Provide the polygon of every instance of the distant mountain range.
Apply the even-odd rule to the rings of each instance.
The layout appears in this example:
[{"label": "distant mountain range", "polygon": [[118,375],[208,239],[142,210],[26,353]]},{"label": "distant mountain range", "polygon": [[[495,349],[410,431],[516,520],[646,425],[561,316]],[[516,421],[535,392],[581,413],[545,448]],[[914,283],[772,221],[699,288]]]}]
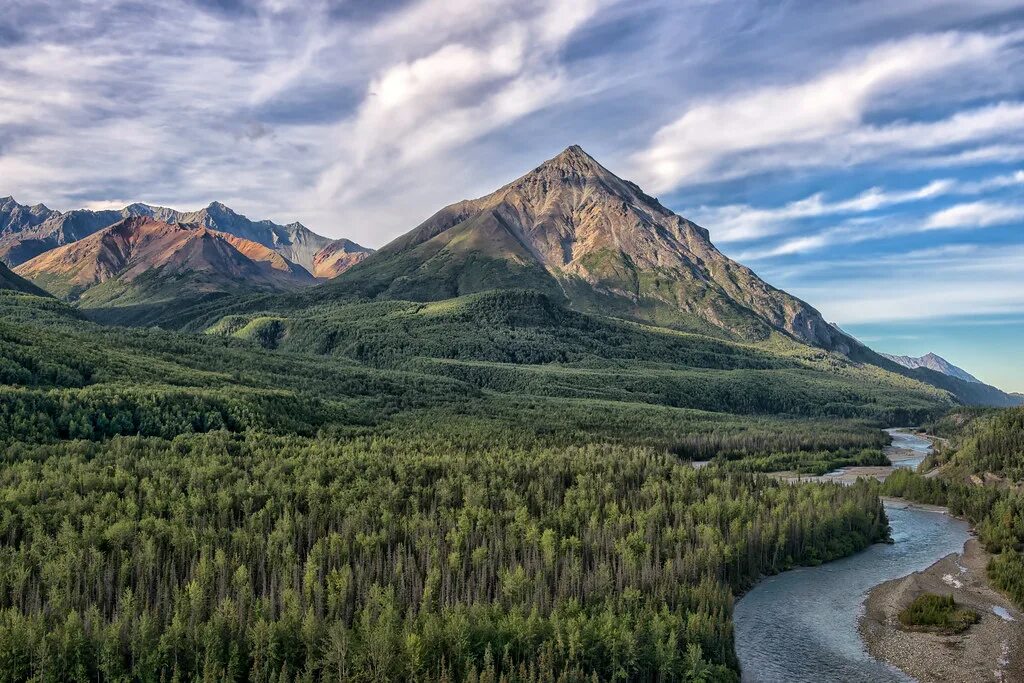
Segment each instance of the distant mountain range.
[{"label": "distant mountain range", "polygon": [[901,356],[882,353],[882,356],[907,368],[913,369],[920,368],[927,368],[968,382],[981,383],[981,381],[966,371],[932,352],[920,357]]},{"label": "distant mountain range", "polygon": [[[318,278],[332,278],[373,251],[347,240],[336,240],[316,234],[298,222],[282,226],[267,220],[253,221],[216,201],[202,210],[185,212],[136,202],[119,210],[74,210],[66,212],[54,211],[41,204],[27,206],[19,204],[11,197],[0,198],[0,260],[12,267],[22,264],[52,249],[75,242],[130,217],[149,217],[168,224],[186,224],[222,232],[263,245]],[[346,257],[338,258],[339,251]]]},{"label": "distant mountain range", "polygon": [[917,358],[884,354],[878,354],[883,364],[887,361],[893,365],[887,369],[902,368],[907,375],[951,392],[967,404],[1006,407],[1024,404],[1024,397],[1007,393],[991,385],[985,384],[972,375],[935,354],[930,354]]},{"label": "distant mountain range", "polygon": [[279,291],[314,284],[314,278],[307,270],[289,261],[279,253],[259,243],[192,223],[172,224],[147,216],[131,216],[78,241],[48,251],[16,267],[16,274],[33,281],[55,295],[90,307],[179,298],[190,295],[236,291]]}]

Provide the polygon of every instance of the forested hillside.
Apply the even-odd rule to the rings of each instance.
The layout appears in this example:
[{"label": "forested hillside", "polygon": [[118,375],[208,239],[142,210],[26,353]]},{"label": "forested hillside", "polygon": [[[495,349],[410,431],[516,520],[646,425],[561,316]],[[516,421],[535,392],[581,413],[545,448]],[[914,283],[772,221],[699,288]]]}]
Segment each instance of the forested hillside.
[{"label": "forested hillside", "polygon": [[888,493],[930,503],[948,505],[954,513],[964,515],[974,523],[979,537],[989,551],[996,554],[989,566],[989,575],[995,585],[1008,593],[1018,604],[1024,607],[1024,467],[1024,407],[1000,410],[956,412],[937,423],[940,431],[948,435],[951,441],[939,454],[923,463],[925,468],[938,468],[927,477],[904,470],[898,471],[885,482],[884,490]]},{"label": "forested hillside", "polygon": [[348,358],[381,368],[399,368],[457,379],[482,390],[517,394],[636,402],[745,414],[769,414],[876,419],[890,425],[914,424],[939,414],[953,404],[948,393],[902,376],[800,344],[779,334],[768,344],[745,344],[584,314],[566,309],[537,291],[505,290],[477,294],[441,302],[357,301],[289,310],[289,299],[257,301],[270,310],[221,316],[206,332],[249,340],[269,348]]},{"label": "forested hillside", "polygon": [[[57,300],[8,292],[0,297],[0,665],[5,680],[443,680],[738,679],[730,618],[733,597],[763,574],[844,555],[886,536],[887,525],[876,495],[866,487],[794,487],[749,473],[779,467],[809,471],[877,458],[886,436],[877,429],[902,404],[936,415],[949,399],[895,376],[885,390],[865,388],[855,369],[830,355],[808,356],[791,347],[759,348],[576,314],[523,292],[425,306],[395,302],[330,307],[299,321],[226,320],[208,335],[98,326]],[[773,387],[751,400],[728,384]],[[311,338],[324,341],[318,354],[299,350]],[[808,407],[834,394],[834,406],[817,412]],[[697,471],[688,459],[716,460]]]}]

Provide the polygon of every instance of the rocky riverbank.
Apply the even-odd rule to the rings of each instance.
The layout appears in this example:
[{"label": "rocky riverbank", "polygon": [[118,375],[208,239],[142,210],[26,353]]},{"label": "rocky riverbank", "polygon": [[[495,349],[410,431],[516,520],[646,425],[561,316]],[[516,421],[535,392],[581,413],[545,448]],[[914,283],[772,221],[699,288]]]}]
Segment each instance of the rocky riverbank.
[{"label": "rocky riverbank", "polygon": [[[1024,616],[1001,594],[989,586],[985,570],[990,556],[975,539],[969,539],[962,553],[948,555],[926,569],[879,585],[869,592],[860,622],[860,631],[871,655],[904,671],[921,682],[974,683],[981,681],[1011,682],[1024,680]],[[982,620],[961,634],[949,635],[904,630],[899,624],[898,615],[916,597],[925,592],[953,596],[959,605],[975,610]]]}]

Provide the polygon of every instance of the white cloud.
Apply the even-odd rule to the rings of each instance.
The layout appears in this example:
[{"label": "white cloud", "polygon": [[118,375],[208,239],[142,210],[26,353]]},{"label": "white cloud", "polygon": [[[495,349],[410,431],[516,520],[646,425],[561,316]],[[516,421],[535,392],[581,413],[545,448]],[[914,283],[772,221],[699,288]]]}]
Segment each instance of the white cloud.
[{"label": "white cloud", "polygon": [[864,217],[851,219],[829,228],[813,233],[787,239],[773,246],[751,250],[737,255],[738,260],[760,260],[781,256],[814,252],[832,246],[854,244],[902,235],[940,230],[970,230],[1009,225],[1024,221],[1024,206],[990,201],[978,201],[958,204],[936,211],[921,219],[887,216]]},{"label": "white cloud", "polygon": [[937,197],[950,191],[956,186],[955,180],[939,179],[919,188],[903,191],[888,191],[877,187],[871,188],[850,199],[828,202],[820,193],[774,208],[756,208],[745,205],[729,205],[718,207],[700,207],[692,214],[695,221],[711,230],[714,241],[723,243],[752,240],[779,233],[787,229],[787,222],[798,219],[831,215],[868,212],[884,207]]},{"label": "white cloud", "polygon": [[993,190],[1003,189],[1009,187],[1024,186],[1024,170],[1019,170],[1015,172],[983,179],[977,181],[967,182],[958,184],[958,192],[965,194],[981,194]]},{"label": "white cloud", "polygon": [[842,165],[845,153],[865,157],[864,146],[875,148],[873,154],[891,153],[894,146],[899,149],[945,146],[957,141],[973,140],[1007,130],[1024,128],[1024,106],[1015,104],[1001,105],[954,116],[940,123],[897,124],[878,127],[865,124],[865,118],[877,98],[895,92],[901,85],[928,80],[956,68],[994,59],[1011,38],[980,34],[946,33],[914,37],[879,47],[859,58],[797,85],[764,87],[690,107],[681,117],[657,131],[647,148],[633,156],[637,176],[655,192],[665,192],[687,183],[740,175],[782,166]]},{"label": "white cloud", "polygon": [[897,162],[904,166],[924,168],[941,168],[982,165],[992,163],[1012,163],[1024,160],[1024,144],[1011,144],[997,143],[995,144],[982,144],[968,149],[947,154],[934,154],[922,157],[914,157]]},{"label": "white cloud", "polygon": [[981,228],[999,225],[1004,225],[1024,220],[1024,206],[1012,205],[1002,203],[985,201],[979,201],[970,203],[960,204],[938,211],[929,216],[921,225],[920,230],[956,229],[961,228]]},{"label": "white cloud", "polygon": [[[799,3],[772,11],[723,3],[613,0],[412,0],[401,3],[340,3],[333,0],[264,0],[242,3],[125,3],[118,0],[14,0],[0,18],[0,193],[64,209],[122,198],[189,208],[221,199],[249,216],[301,221],[326,234],[350,236],[376,247],[451,201],[493,189],[569,143],[581,142],[614,167],[650,140],[650,131],[684,113],[681,104],[692,98],[692,154],[684,160],[707,170],[692,177],[727,177],[764,170],[857,162],[895,153],[901,166],[939,163],[932,146],[915,150],[896,138],[921,139],[934,146],[960,131],[969,131],[955,149],[942,148],[948,165],[1024,158],[1024,138],[1014,138],[1014,119],[1023,119],[1020,56],[1012,24],[989,5],[936,12],[918,4],[893,10],[861,7],[828,10]],[[895,190],[874,188],[848,200],[820,194],[779,208],[717,207],[706,222],[716,238],[782,234],[790,223],[812,216],[853,214],[904,201]],[[907,38],[907,25],[925,33],[955,26],[992,26],[993,34],[946,33]],[[966,102],[977,109],[920,124],[921,112],[954,112]],[[829,54],[853,56],[835,63]]]},{"label": "white cloud", "polygon": [[976,195],[1009,187],[1024,186],[1024,169],[974,181],[959,181],[951,179],[937,179],[917,188],[906,190],[888,190],[878,187],[870,188],[849,199],[827,201],[820,192],[778,207],[752,207],[748,205],[701,206],[687,214],[694,220],[710,230],[715,241],[721,243],[749,241],[791,231],[794,222],[805,218],[870,212],[882,208],[941,197],[947,195]]},{"label": "white cloud", "polygon": [[871,323],[999,314],[1024,313],[1024,247],[1013,246],[999,249],[975,250],[962,254],[952,253],[945,260],[928,259],[915,264],[913,260],[902,260],[899,268],[886,267],[866,270],[856,278],[842,277],[820,279],[813,284],[791,284],[788,288],[802,298],[814,302],[827,318],[843,324]]},{"label": "white cloud", "polygon": [[[355,116],[338,124],[333,134],[338,161],[321,174],[316,185],[316,201],[349,207],[379,190],[398,174],[416,173],[422,185],[419,192],[430,191],[446,179],[432,172],[442,154],[521,118],[572,97],[573,91],[557,60],[556,51],[563,41],[598,8],[596,3],[560,2],[536,13],[510,18],[503,12],[492,13],[467,6],[456,12],[456,28],[492,26],[494,37],[486,44],[445,43],[425,56],[389,65],[374,77]],[[401,34],[407,26],[430,25],[435,14],[445,15],[440,4],[426,0],[380,29],[387,35]],[[503,18],[499,27],[492,23]]]}]

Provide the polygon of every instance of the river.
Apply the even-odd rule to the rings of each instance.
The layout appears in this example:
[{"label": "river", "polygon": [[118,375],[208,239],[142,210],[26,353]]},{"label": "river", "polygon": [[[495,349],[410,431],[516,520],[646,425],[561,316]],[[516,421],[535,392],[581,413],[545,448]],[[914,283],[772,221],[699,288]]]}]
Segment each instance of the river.
[{"label": "river", "polygon": [[886,429],[892,438],[891,446],[887,450],[894,467],[916,468],[932,450],[932,445],[930,441],[915,434],[899,429]]},{"label": "river", "polygon": [[[742,680],[757,683],[817,683],[831,681],[878,683],[912,681],[908,676],[868,656],[858,631],[858,621],[867,592],[876,585],[926,568],[942,557],[961,550],[969,535],[968,524],[943,513],[916,508],[902,503],[886,503],[886,509],[892,529],[893,544],[877,544],[853,556],[812,568],[801,568],[764,579],[737,602],[734,615],[736,649],[743,672]],[[929,444],[919,437],[905,433],[894,446],[927,452]]]}]

